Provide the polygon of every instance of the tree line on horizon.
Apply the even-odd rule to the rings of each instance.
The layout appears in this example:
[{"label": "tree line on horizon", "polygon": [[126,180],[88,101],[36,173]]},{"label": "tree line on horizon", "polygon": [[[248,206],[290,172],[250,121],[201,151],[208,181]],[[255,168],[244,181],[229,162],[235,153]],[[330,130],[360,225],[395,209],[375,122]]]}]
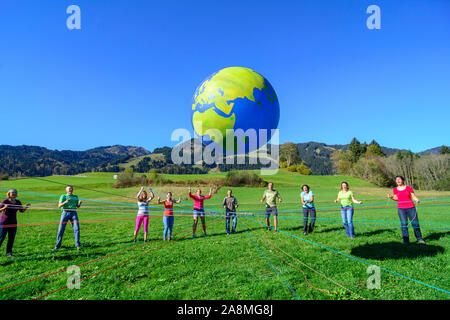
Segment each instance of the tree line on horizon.
[{"label": "tree line on horizon", "polygon": [[450,190],[450,149],[446,146],[442,146],[438,155],[431,154],[421,155],[408,151],[400,150],[395,154],[388,156],[384,153],[380,145],[374,140],[369,144],[365,143],[361,143],[354,137],[347,149],[334,151],[331,158],[335,172],[339,174],[349,175],[366,180],[382,187],[395,187],[394,177],[398,175],[405,177],[405,183],[415,188],[425,190]]},{"label": "tree line on horizon", "polygon": [[[285,143],[280,146],[280,166],[291,172],[295,172],[306,175],[315,174],[315,175],[344,174],[354,176],[371,182],[379,186],[388,187],[393,186],[393,178],[397,175],[403,175],[411,186],[422,189],[450,190],[449,164],[450,151],[448,146],[442,146],[439,154],[421,155],[403,150],[383,148],[374,140],[369,144],[359,142],[355,137],[348,145],[329,145],[313,142],[297,144],[290,142]],[[133,172],[148,172],[154,168],[158,173],[175,174],[205,174],[212,171],[228,172],[238,170],[253,170],[262,168],[262,164],[251,164],[247,155],[244,164],[224,164],[216,164],[208,165],[204,163],[181,165],[174,164],[171,160],[172,147],[157,148],[151,153],[142,148],[121,146],[101,147],[84,151],[65,151],[49,150],[43,147],[25,146],[0,146],[0,180],[16,177],[60,175],[73,175],[86,172],[121,172],[126,169],[121,165],[129,160],[142,155],[161,154],[159,158],[144,157],[131,166]]]}]

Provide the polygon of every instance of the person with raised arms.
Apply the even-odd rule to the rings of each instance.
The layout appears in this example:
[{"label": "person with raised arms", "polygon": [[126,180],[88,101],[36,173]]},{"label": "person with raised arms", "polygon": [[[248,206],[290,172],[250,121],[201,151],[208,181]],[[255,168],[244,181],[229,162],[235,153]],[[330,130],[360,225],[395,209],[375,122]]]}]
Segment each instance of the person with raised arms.
[{"label": "person with raised arms", "polygon": [[[302,190],[303,190],[300,195],[303,211],[303,234],[305,235],[312,232],[314,228],[316,217],[316,212],[314,202],[314,195],[312,191],[311,192],[309,186],[305,184],[305,185],[302,186]],[[308,218],[309,214],[311,216],[311,220],[308,229]]]},{"label": "person with raised arms", "polygon": [[265,217],[267,228],[267,230],[271,230],[270,225],[270,216],[272,212],[274,216],[274,229],[276,233],[277,231],[277,225],[278,227],[277,218],[278,213],[277,210],[277,198],[280,204],[282,201],[282,199],[278,191],[273,189],[274,185],[271,181],[268,185],[268,189],[264,192],[263,196],[260,202],[261,204],[265,203],[266,208],[265,209]]},{"label": "person with raised arms", "polygon": [[234,235],[236,229],[237,221],[236,212],[236,208],[239,206],[237,200],[232,194],[232,190],[228,188],[227,193],[227,197],[224,198],[222,205],[226,212],[226,231],[228,236],[230,233],[230,219],[232,219],[232,227],[231,231]]},{"label": "person with raised arms", "polygon": [[333,202],[341,204],[341,214],[344,225],[346,235],[351,239],[355,239],[355,235],[353,223],[353,218],[354,212],[353,203],[362,204],[362,201],[356,200],[353,193],[349,188],[349,184],[346,182],[341,182],[341,190],[338,194],[338,198]]},{"label": "person with raised arms", "polygon": [[203,236],[207,236],[206,231],[205,215],[204,208],[204,200],[209,199],[211,198],[212,192],[212,188],[210,188],[209,194],[206,196],[202,196],[202,191],[199,189],[197,189],[196,195],[192,195],[191,190],[190,186],[188,196],[192,199],[194,200],[193,215],[194,222],[193,225],[193,232],[192,239],[196,238],[195,237],[195,234],[198,222],[198,217],[200,217],[202,223],[203,231]]},{"label": "person with raised arms", "polygon": [[405,179],[401,176],[396,176],[395,181],[397,185],[393,190],[394,195],[388,193],[388,198],[397,201],[398,213],[399,218],[401,223],[401,230],[404,244],[409,244],[408,217],[411,222],[417,242],[421,244],[425,244],[425,241],[423,240],[419,224],[418,216],[416,208],[414,202],[419,203],[420,201],[415,194],[413,190],[410,186],[404,184]]},{"label": "person with raised arms", "polygon": [[166,241],[166,239],[170,241],[171,240],[173,225],[174,224],[173,205],[174,203],[179,204],[181,201],[181,197],[177,200],[173,200],[172,197],[172,192],[168,192],[165,200],[161,200],[160,196],[157,199],[157,203],[160,204],[164,204],[163,223],[164,224],[163,241]]},{"label": "person with raised arms", "polygon": [[0,248],[7,235],[8,239],[6,247],[6,256],[12,258],[13,256],[13,247],[16,234],[17,230],[17,211],[24,213],[31,205],[27,204],[24,208],[21,202],[17,198],[18,193],[16,189],[10,189],[6,195],[7,198],[0,202],[0,210],[1,214],[0,219]]},{"label": "person with raised arms", "polygon": [[78,251],[81,249],[80,240],[80,233],[79,222],[77,213],[77,209],[81,206],[82,202],[78,197],[78,196],[73,194],[73,186],[69,185],[66,188],[66,194],[61,195],[59,201],[58,206],[61,210],[61,214],[59,226],[57,234],[57,239],[56,244],[54,248],[56,250],[60,249],[62,242],[63,237],[67,223],[71,222],[73,228],[75,240],[75,245]]},{"label": "person with raised arms", "polygon": [[148,241],[147,240],[148,233],[149,213],[149,202],[155,197],[151,189],[147,188],[148,192],[144,190],[144,186],[143,185],[136,196],[138,206],[138,210],[134,234],[134,242],[137,242],[137,237],[141,224],[143,224],[144,230],[144,242]]}]

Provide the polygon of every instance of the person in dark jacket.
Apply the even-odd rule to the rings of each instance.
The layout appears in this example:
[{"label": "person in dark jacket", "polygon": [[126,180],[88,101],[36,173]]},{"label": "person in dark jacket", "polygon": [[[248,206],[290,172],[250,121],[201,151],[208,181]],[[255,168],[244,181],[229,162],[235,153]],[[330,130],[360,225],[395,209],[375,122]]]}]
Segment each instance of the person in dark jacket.
[{"label": "person in dark jacket", "polygon": [[7,198],[0,202],[0,210],[1,214],[0,219],[0,248],[7,235],[8,239],[6,249],[6,255],[9,257],[13,257],[13,246],[17,230],[17,211],[24,212],[30,207],[30,203],[25,206],[27,207],[23,207],[21,202],[17,198],[18,193],[16,189],[11,189],[6,193]]},{"label": "person in dark jacket", "polygon": [[231,233],[235,233],[237,221],[236,212],[236,208],[238,207],[238,203],[236,199],[232,194],[232,190],[230,188],[227,192],[227,197],[224,198],[223,203],[222,205],[226,212],[226,231],[228,236],[230,233],[230,219],[232,219],[232,228]]}]

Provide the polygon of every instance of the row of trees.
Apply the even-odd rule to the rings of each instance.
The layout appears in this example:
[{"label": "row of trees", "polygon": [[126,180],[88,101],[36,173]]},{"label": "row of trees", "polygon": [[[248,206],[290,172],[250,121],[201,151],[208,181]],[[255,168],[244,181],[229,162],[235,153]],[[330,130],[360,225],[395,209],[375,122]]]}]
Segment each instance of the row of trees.
[{"label": "row of trees", "polygon": [[265,181],[259,176],[255,172],[243,171],[239,171],[233,170],[226,173],[225,184],[227,186],[239,187],[237,186],[256,187],[263,187],[267,186],[267,182]]},{"label": "row of trees", "polygon": [[374,139],[370,144],[360,143],[355,137],[346,150],[335,151],[331,157],[336,173],[350,175],[367,180],[379,186],[388,187],[394,187],[394,177],[401,174],[405,179],[407,184],[419,189],[436,190],[450,190],[450,152],[447,147],[443,146],[439,155],[434,155],[430,154],[421,156],[410,151],[398,151],[397,154],[387,157],[380,146]]},{"label": "row of trees", "polygon": [[123,188],[135,186],[140,185],[162,185],[167,184],[173,182],[171,180],[167,179],[155,169],[151,169],[147,174],[135,174],[135,173],[132,167],[127,168],[118,175],[117,180],[113,187],[118,188]]},{"label": "row of trees", "polygon": [[112,187],[119,188],[124,188],[142,185],[168,185],[166,184],[175,185],[205,185],[214,186],[215,191],[216,190],[223,186],[235,186],[233,187],[242,186],[263,187],[267,186],[267,182],[264,180],[254,172],[244,171],[237,171],[233,170],[228,172],[225,178],[209,179],[204,181],[199,179],[193,180],[172,181],[172,180],[166,178],[155,169],[151,169],[147,174],[136,174],[131,167],[129,167],[119,174],[116,182]]}]

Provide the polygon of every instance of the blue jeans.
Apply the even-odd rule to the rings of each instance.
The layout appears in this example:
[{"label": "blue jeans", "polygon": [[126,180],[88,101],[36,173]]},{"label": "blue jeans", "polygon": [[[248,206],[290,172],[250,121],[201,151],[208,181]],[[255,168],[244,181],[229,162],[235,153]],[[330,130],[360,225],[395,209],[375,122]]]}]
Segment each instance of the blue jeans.
[{"label": "blue jeans", "polygon": [[344,225],[346,235],[349,237],[355,237],[353,222],[352,220],[354,211],[353,206],[343,206],[345,207],[341,207],[341,214]]},{"label": "blue jeans", "polygon": [[[312,232],[314,228],[316,217],[316,212],[315,208],[307,208],[303,207],[303,231],[306,232]],[[311,216],[311,220],[309,226],[309,230],[308,227],[308,218],[309,214]]]},{"label": "blue jeans", "polygon": [[401,209],[403,208],[398,208],[398,215],[400,219],[401,225],[401,229],[403,240],[406,243],[410,242],[409,241],[408,222],[408,217],[411,222],[411,224],[413,228],[415,236],[417,240],[422,240],[422,235],[420,229],[418,217],[417,212],[415,207],[411,207],[413,208]]},{"label": "blue jeans", "polygon": [[230,232],[230,219],[232,219],[232,233],[235,233],[237,223],[237,219],[236,212],[228,211],[226,211],[226,231],[228,235]]},{"label": "blue jeans", "polygon": [[57,238],[57,242],[56,243],[55,248],[60,248],[61,246],[64,233],[66,226],[69,221],[72,223],[74,233],[75,241],[75,246],[78,247],[80,246],[80,231],[78,218],[77,213],[76,211],[63,211],[61,214],[60,222],[58,230]]},{"label": "blue jeans", "polygon": [[5,223],[0,223],[0,247],[8,234],[8,239],[6,249],[6,253],[8,254],[12,254],[13,252],[13,246],[16,233],[17,229],[17,227],[3,227]]},{"label": "blue jeans", "polygon": [[165,216],[163,217],[164,229],[163,238],[171,238],[174,221],[174,216]]}]

